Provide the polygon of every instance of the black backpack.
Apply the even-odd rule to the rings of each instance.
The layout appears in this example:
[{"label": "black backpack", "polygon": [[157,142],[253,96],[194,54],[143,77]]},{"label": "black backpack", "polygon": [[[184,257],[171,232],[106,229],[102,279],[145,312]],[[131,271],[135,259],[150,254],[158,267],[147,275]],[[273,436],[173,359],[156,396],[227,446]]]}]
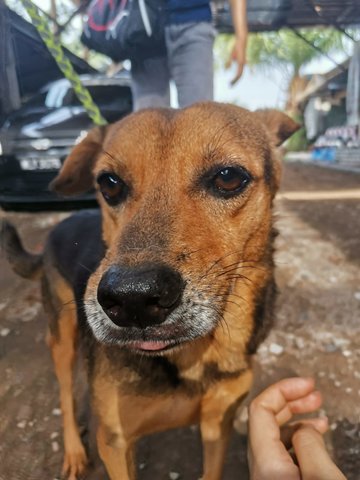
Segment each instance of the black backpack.
[{"label": "black backpack", "polygon": [[164,55],[166,50],[164,34],[165,16],[165,9],[163,0],[92,0],[87,10],[87,18],[81,38],[82,43],[89,48],[106,55],[117,62],[129,59],[144,59]]}]

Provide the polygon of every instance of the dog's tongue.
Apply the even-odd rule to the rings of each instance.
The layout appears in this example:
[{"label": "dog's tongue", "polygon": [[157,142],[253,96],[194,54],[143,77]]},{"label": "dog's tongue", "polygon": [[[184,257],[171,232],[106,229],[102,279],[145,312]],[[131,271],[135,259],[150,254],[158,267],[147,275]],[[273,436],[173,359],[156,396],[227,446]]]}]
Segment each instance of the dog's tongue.
[{"label": "dog's tongue", "polygon": [[136,342],[132,344],[134,348],[144,350],[150,351],[154,351],[161,350],[167,347],[168,345],[167,343],[160,341],[147,341],[143,342]]}]

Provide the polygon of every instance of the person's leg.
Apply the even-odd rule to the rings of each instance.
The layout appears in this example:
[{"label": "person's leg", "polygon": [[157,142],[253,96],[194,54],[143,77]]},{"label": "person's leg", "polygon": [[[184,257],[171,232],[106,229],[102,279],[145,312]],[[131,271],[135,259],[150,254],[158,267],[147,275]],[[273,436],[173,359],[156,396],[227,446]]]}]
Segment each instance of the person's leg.
[{"label": "person's leg", "polygon": [[213,100],[213,46],[215,34],[212,24],[208,22],[200,22],[167,26],[165,31],[166,35],[166,42],[168,54],[168,62],[171,76],[177,86],[179,106],[184,107],[198,101]]},{"label": "person's leg", "polygon": [[131,73],[132,79],[132,87],[134,110],[137,111],[144,108],[155,107],[170,107],[170,98],[169,83],[170,77],[166,56],[150,58],[142,61],[132,61]]}]

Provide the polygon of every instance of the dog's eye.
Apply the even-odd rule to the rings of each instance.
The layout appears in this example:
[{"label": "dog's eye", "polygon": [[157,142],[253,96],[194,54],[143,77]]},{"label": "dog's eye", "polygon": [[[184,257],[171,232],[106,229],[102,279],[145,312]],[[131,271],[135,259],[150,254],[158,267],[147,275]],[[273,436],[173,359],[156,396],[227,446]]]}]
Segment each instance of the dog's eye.
[{"label": "dog's eye", "polygon": [[240,167],[225,167],[217,172],[212,178],[211,183],[212,188],[215,193],[226,198],[230,197],[239,193],[244,190],[250,181],[251,177],[249,173],[244,169]]},{"label": "dog's eye", "polygon": [[120,179],[117,175],[110,173],[103,173],[98,177],[97,182],[99,186],[101,192],[104,198],[110,206],[115,206],[124,201],[128,193],[128,188],[124,181]]}]

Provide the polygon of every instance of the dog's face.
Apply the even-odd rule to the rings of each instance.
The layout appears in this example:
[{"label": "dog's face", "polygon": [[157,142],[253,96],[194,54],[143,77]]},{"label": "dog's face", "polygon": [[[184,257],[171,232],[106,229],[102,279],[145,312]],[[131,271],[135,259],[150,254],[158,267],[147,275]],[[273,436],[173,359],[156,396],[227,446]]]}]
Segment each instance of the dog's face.
[{"label": "dog's face", "polygon": [[85,297],[85,303],[88,321],[97,339],[105,343],[124,345],[135,351],[157,354],[167,352],[184,343],[211,335],[222,323],[229,310],[241,326],[241,316],[253,297],[254,282],[264,279],[271,254],[272,200],[279,184],[280,166],[274,149],[299,127],[282,113],[269,111],[252,113],[234,106],[204,102],[183,110],[147,110],[132,115],[104,130],[95,129],[73,150],[52,187],[61,193],[70,194],[86,190],[95,182],[103,218],[103,233],[108,251],[96,272],[90,277]]}]

